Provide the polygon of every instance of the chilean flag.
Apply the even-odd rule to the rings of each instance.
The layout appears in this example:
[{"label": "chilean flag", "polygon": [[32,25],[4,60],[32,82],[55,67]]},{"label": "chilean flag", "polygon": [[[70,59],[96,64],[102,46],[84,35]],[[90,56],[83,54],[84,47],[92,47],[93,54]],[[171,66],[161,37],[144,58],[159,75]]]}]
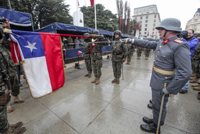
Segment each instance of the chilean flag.
[{"label": "chilean flag", "polygon": [[46,33],[32,32],[28,32],[22,31],[12,30],[13,33],[10,35],[11,41],[11,54],[14,61],[14,62],[23,61],[23,66],[31,94],[33,98],[39,98],[46,95],[51,93],[62,87],[64,84],[65,78],[64,71],[64,67],[62,53],[60,38],[61,37],[57,34]]},{"label": "chilean flag", "polygon": [[82,54],[82,52],[80,51],[78,51],[78,55]]}]

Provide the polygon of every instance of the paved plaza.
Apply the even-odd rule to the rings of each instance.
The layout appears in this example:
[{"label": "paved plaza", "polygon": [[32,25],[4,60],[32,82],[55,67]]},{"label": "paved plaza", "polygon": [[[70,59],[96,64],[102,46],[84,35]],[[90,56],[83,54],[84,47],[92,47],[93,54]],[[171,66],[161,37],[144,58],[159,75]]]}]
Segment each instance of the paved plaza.
[{"label": "paved plaza", "polygon": [[[153,61],[154,59],[152,51],[148,60],[144,60],[144,55],[142,54],[141,60],[137,60],[135,52],[130,65],[124,64],[124,80],[120,79],[120,85],[110,83],[113,79],[112,64],[111,60],[104,58],[103,63],[101,81],[99,85],[92,84],[91,82],[94,78],[94,75],[90,78],[83,77],[87,72],[84,64],[81,64],[81,69],[79,70],[74,69],[74,63],[67,65],[65,76],[65,86],[52,94],[40,99],[33,99],[30,94],[27,84],[23,81],[23,85],[20,96],[27,102],[20,104],[11,104],[15,110],[14,112],[8,114],[8,119],[10,123],[15,123],[19,121],[23,121],[24,125],[27,129],[26,134],[148,134],[140,129],[140,124],[145,123],[141,120],[143,116],[152,117],[152,110],[146,107],[151,97],[151,89],[149,85],[150,81]],[[179,94],[169,99],[167,106],[167,115],[164,126],[161,129],[162,134],[200,134],[200,102],[197,98],[197,92],[192,89],[190,84],[188,93],[183,95]]]}]

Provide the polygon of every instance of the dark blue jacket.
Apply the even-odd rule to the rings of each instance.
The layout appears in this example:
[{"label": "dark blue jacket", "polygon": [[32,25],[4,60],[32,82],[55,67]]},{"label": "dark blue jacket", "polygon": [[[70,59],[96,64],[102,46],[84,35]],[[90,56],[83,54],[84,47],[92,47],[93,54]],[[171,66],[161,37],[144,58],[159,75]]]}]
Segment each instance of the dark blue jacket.
[{"label": "dark blue jacket", "polygon": [[190,58],[192,59],[192,56],[194,52],[194,50],[198,44],[199,42],[199,40],[197,38],[193,37],[189,40],[183,39],[181,40],[188,43],[190,48],[191,56]]}]

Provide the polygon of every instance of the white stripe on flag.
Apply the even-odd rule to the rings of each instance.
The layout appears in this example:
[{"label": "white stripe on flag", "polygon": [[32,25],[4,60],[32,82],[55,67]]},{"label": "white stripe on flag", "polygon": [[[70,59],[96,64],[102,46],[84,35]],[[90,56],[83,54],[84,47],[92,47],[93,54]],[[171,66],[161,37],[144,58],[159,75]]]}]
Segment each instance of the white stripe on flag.
[{"label": "white stripe on flag", "polygon": [[47,59],[43,56],[44,57],[33,58],[25,59],[25,63],[23,65],[28,81],[28,83],[30,87],[31,92],[33,97],[36,98],[43,96],[52,92],[52,89],[49,75],[46,60]]}]

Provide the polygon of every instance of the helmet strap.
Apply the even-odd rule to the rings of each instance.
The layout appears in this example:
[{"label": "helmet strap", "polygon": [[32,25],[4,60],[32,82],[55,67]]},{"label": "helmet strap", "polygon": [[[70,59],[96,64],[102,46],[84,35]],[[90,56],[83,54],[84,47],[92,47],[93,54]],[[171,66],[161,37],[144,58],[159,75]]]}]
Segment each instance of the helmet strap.
[{"label": "helmet strap", "polygon": [[163,37],[161,38],[164,40],[166,35],[168,31],[169,30],[166,30]]}]

